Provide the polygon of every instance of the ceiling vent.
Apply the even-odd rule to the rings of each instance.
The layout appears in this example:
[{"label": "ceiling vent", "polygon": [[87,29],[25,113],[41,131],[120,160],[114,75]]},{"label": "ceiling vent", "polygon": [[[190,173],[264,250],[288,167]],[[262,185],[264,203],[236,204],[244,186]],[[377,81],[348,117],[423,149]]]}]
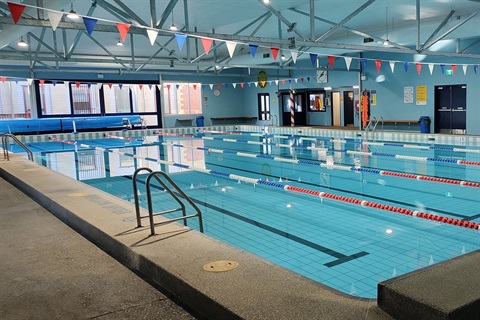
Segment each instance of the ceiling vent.
[{"label": "ceiling vent", "polygon": [[264,53],[263,56],[263,58],[270,58],[270,53]]},{"label": "ceiling vent", "polygon": [[374,42],[374,39],[372,38],[366,37],[368,38],[364,38],[363,41],[363,43],[369,43]]}]

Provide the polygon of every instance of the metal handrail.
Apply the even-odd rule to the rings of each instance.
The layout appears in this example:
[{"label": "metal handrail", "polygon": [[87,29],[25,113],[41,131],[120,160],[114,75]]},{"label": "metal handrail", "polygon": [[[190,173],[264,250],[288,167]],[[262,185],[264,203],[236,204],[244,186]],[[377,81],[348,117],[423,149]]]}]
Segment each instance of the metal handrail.
[{"label": "metal handrail", "polygon": [[[137,226],[141,228],[141,219],[149,217],[151,236],[155,235],[155,226],[181,220],[183,220],[185,226],[187,226],[187,219],[191,218],[198,217],[199,221],[199,231],[203,233],[203,223],[202,214],[200,210],[193,202],[175,183],[165,172],[159,171],[153,171],[149,168],[139,168],[134,172],[132,180],[133,180],[133,188],[137,221]],[[155,179],[172,197],[179,205],[181,207],[154,213],[153,214],[153,209],[151,193],[151,179]],[[138,195],[138,189],[136,179],[137,175],[142,171],[146,171],[150,172],[146,180],[146,191],[149,215],[147,216],[141,216]],[[182,217],[175,218],[159,223],[154,223],[153,217],[157,215],[163,215],[169,213],[176,212],[178,211],[182,211]],[[187,215],[185,205],[182,201],[172,190],[167,184],[158,177],[160,174],[170,185],[196,212],[195,214]]]},{"label": "metal handrail", "polygon": [[32,161],[34,161],[33,153],[31,151],[25,144],[14,135],[10,133],[3,133],[5,134],[1,134],[2,138],[2,146],[4,155],[4,159],[8,159],[6,160],[9,161],[8,144],[8,138],[10,137],[27,152],[28,159]]}]

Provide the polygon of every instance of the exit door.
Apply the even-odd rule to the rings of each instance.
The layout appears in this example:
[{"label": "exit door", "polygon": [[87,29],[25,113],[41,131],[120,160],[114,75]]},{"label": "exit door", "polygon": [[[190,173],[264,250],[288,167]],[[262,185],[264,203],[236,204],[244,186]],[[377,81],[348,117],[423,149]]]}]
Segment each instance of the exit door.
[{"label": "exit door", "polygon": [[453,85],[449,86],[435,86],[435,133],[452,133],[457,130],[466,130],[466,95],[467,85]]}]

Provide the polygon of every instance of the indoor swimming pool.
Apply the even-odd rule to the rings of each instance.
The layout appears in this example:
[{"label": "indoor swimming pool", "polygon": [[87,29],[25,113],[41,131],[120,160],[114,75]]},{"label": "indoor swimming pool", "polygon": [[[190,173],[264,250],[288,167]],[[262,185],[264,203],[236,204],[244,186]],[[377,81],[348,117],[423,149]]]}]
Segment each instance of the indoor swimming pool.
[{"label": "indoor swimming pool", "polygon": [[[322,284],[349,295],[376,299],[378,282],[479,249],[480,245],[480,148],[475,145],[454,146],[445,144],[364,140],[360,138],[340,138],[299,135],[271,134],[267,132],[205,131],[192,134],[159,133],[146,135],[139,130],[128,137],[119,132],[99,139],[54,139],[49,141],[25,143],[34,153],[35,162],[133,203],[132,174],[138,168],[145,167],[166,172],[202,211],[205,234],[282,266]],[[155,212],[173,206],[173,199],[158,185],[152,193]],[[140,182],[139,193],[141,206],[146,208],[145,185]],[[198,220],[192,218],[187,224],[198,229]],[[124,218],[131,221],[135,215],[133,211]],[[10,151],[21,153],[15,144]],[[141,175],[137,181],[144,182],[146,175]]]}]

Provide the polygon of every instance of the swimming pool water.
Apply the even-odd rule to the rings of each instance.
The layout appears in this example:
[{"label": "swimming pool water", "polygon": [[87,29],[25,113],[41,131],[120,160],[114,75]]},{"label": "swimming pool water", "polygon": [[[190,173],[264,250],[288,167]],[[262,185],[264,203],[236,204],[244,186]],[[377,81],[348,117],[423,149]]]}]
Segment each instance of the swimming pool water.
[{"label": "swimming pool water", "polygon": [[[394,145],[386,146],[370,145],[357,141],[303,140],[299,138],[269,138],[255,136],[209,135],[194,137],[140,137],[134,141],[110,139],[80,141],[85,145],[109,148],[138,155],[138,159],[81,147],[80,142],[76,145],[54,142],[29,145],[35,153],[36,161],[128,201],[133,201],[131,174],[135,168],[145,166],[166,171],[203,212],[205,233],[222,241],[246,250],[314,280],[351,295],[372,298],[376,297],[376,285],[380,281],[469,252],[480,249],[480,235],[478,231],[382,210],[289,191],[268,185],[246,183],[238,180],[148,161],[143,158],[166,159],[173,162],[276,183],[410,209],[476,222],[480,221],[480,188],[377,174],[379,170],[480,183],[480,166],[460,164],[441,160],[465,160],[473,162],[480,162],[479,153],[451,151],[447,145],[430,149],[404,148]],[[166,192],[157,187],[153,193],[155,211],[173,206],[173,202]],[[390,154],[429,158],[430,160],[395,158]],[[142,206],[146,205],[144,191],[140,188]],[[192,218],[188,224],[195,228],[198,222]]]}]

